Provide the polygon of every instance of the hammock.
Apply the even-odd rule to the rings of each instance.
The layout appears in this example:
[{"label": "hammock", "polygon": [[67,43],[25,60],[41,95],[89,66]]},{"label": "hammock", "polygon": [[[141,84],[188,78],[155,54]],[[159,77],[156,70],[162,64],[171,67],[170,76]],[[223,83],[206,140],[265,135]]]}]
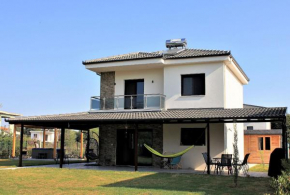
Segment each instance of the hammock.
[{"label": "hammock", "polygon": [[152,148],[145,144],[144,145],[146,148],[147,149],[153,154],[162,158],[173,158],[181,156],[187,152],[195,146],[193,145],[191,146],[186,149],[185,150],[175,154],[165,155],[161,154]]}]

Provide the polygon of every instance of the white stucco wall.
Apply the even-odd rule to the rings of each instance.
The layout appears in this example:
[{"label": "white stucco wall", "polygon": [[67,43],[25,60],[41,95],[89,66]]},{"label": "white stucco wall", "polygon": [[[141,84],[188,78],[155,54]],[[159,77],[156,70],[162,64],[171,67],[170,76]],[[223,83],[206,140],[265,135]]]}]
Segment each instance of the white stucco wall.
[{"label": "white stucco wall", "polygon": [[270,130],[271,128],[271,123],[269,122],[264,122],[266,123],[259,122],[261,123],[244,123],[244,128],[246,131],[248,125],[249,126],[253,126],[254,130]]},{"label": "white stucco wall", "polygon": [[[224,126],[224,150],[226,154],[233,154],[234,135],[234,124],[232,123],[225,123]],[[243,123],[237,123],[236,126],[237,124],[238,142],[239,156],[240,160],[243,160],[244,156],[244,130]]]},{"label": "white stucco wall", "polygon": [[[163,152],[172,152],[174,153],[182,151],[190,146],[180,146],[181,132],[181,128],[202,128],[206,127],[206,124],[163,124]],[[203,170],[205,167],[205,163],[203,158],[202,153],[207,152],[207,146],[195,146],[195,147],[182,156],[181,163],[182,168],[185,169],[189,168],[197,170]],[[220,157],[224,150],[224,140],[223,135],[224,129],[224,124],[210,124],[210,149],[211,157]]]},{"label": "white stucco wall", "polygon": [[[224,92],[223,77],[223,63],[206,63],[204,64],[190,65],[186,65],[168,66],[164,67],[164,90],[166,97],[166,108],[203,108],[224,107],[224,97],[223,90]],[[198,74],[201,73],[205,73],[205,95],[181,96],[181,75],[192,74]]]},{"label": "white stucco wall", "polygon": [[[129,71],[116,71],[115,74],[115,84],[116,82],[115,89],[115,95],[124,95],[124,90],[125,80],[138,79],[144,79],[144,94],[163,94],[163,70],[164,69],[161,68],[157,69],[148,69]],[[153,83],[151,82],[154,81]]]},{"label": "white stucco wall", "polygon": [[228,67],[225,64],[224,69],[224,83],[225,87],[224,96],[225,108],[243,108],[243,86],[242,84]]}]

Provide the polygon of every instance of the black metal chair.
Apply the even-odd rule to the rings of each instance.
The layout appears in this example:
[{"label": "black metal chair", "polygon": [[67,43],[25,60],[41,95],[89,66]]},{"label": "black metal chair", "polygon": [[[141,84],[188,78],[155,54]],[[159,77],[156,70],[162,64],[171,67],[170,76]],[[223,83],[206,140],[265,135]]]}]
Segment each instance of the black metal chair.
[{"label": "black metal chair", "polygon": [[218,163],[213,161],[212,160],[210,156],[209,157],[210,161],[208,163],[208,154],[206,153],[202,153],[204,160],[206,164],[206,166],[203,173],[204,173],[208,166],[209,164],[210,168],[211,171],[211,167],[214,166],[215,166],[215,167],[214,171],[218,171],[217,167],[218,165]]},{"label": "black metal chair", "polygon": [[222,161],[217,163],[217,168],[220,172],[221,175],[221,171],[225,168],[223,167],[227,167],[228,171],[228,174],[232,174],[232,154],[222,154],[221,160]]},{"label": "black metal chair", "polygon": [[[56,164],[57,164],[60,158],[61,152],[61,150],[59,149],[57,149],[57,155],[56,153],[57,156],[55,160]],[[66,160],[68,165],[69,163],[69,156],[65,154],[65,150],[64,153],[64,159],[63,157],[64,161],[64,163],[63,161],[64,165]]]},{"label": "black metal chair", "polygon": [[246,154],[242,162],[240,163],[234,164],[233,162],[233,166],[236,165],[238,166],[238,170],[242,170],[244,175],[246,176],[248,172],[249,168],[248,164],[248,160],[250,153]]}]

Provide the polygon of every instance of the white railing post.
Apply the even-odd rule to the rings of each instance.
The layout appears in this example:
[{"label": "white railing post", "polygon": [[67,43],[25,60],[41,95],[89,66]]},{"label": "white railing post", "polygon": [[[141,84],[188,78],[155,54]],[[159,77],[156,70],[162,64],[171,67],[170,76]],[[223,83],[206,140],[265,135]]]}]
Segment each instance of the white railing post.
[{"label": "white railing post", "polygon": [[117,100],[116,105],[118,111],[119,105],[119,96],[117,96]]},{"label": "white railing post", "polygon": [[132,106],[133,102],[133,96],[131,96],[130,100],[131,98],[131,104],[130,108],[133,109],[133,104]]},{"label": "white railing post", "polygon": [[104,99],[103,106],[103,110],[105,110],[105,108],[106,98],[104,96],[103,101]]},{"label": "white railing post", "polygon": [[144,94],[144,108],[147,108],[147,95]]}]

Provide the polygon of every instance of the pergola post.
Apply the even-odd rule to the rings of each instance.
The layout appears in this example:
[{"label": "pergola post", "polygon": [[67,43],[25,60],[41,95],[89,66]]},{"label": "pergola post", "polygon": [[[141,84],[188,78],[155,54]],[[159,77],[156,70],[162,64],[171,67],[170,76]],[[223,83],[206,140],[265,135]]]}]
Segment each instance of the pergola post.
[{"label": "pergola post", "polygon": [[81,129],[80,138],[80,158],[83,158],[83,132]]},{"label": "pergola post", "polygon": [[86,155],[87,161],[89,164],[88,152],[89,154],[90,142],[90,131],[88,128],[87,138],[86,151]]},{"label": "pergola post", "polygon": [[55,127],[54,132],[54,144],[53,157],[54,158],[56,159],[57,157],[56,153],[57,143],[57,130]]},{"label": "pergola post", "polygon": [[134,142],[135,140],[134,144],[134,148],[135,152],[134,157],[135,171],[139,170],[138,169],[138,124],[135,124],[135,130],[134,137],[135,135]]},{"label": "pergola post", "polygon": [[63,167],[64,157],[64,145],[65,133],[65,129],[63,126],[61,129],[61,140],[60,155],[60,164],[59,165],[61,169]]},{"label": "pergola post", "polygon": [[285,118],[282,123],[282,147],[284,150],[285,154],[285,158],[288,162],[288,152],[290,151],[287,151],[287,129],[286,122],[286,118]]},{"label": "pergola post", "polygon": [[22,160],[23,146],[23,141],[24,127],[23,123],[21,123],[20,139],[20,147],[19,162],[19,167],[22,167]]},{"label": "pergola post", "polygon": [[210,125],[211,124],[207,123],[207,163],[208,161],[207,166],[207,174],[210,174]]},{"label": "pergola post", "polygon": [[43,128],[43,148],[45,148],[45,142],[46,130],[47,129]]},{"label": "pergola post", "polygon": [[14,126],[13,134],[12,149],[12,155],[11,153],[12,158],[15,158],[15,154],[16,144],[16,128],[17,128],[15,124]]}]

